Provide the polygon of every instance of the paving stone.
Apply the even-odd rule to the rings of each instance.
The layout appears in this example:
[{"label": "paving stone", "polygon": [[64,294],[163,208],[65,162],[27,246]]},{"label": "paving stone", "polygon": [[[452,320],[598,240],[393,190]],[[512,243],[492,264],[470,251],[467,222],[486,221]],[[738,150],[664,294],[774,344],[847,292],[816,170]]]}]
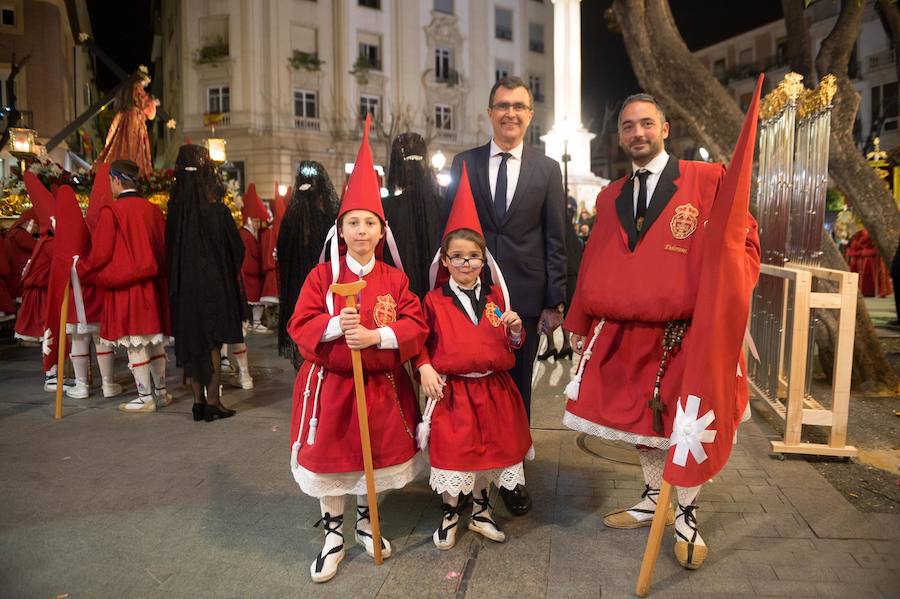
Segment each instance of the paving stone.
[{"label": "paving stone", "polygon": [[[0,360],[0,486],[5,496],[0,514],[0,595],[15,597],[166,597],[355,597],[446,597],[464,589],[466,598],[551,597],[632,597],[649,529],[619,531],[602,526],[603,513],[635,504],[644,486],[640,468],[591,456],[577,447],[578,434],[561,427],[563,379],[547,380],[558,369],[546,367],[535,394],[535,461],[525,466],[535,507],[527,517],[514,518],[499,504],[494,515],[509,537],[504,545],[487,541],[465,529],[468,510],[462,521],[458,546],[447,552],[436,551],[430,537],[440,517],[439,499],[428,487],[425,473],[403,490],[386,493],[381,500],[382,528],[396,552],[378,568],[353,539],[351,501],[346,506],[347,555],[336,578],[324,586],[310,582],[308,570],[325,534],[312,526],[319,516],[318,501],[301,495],[286,465],[293,369],[274,355],[275,338],[250,337],[252,363],[272,376],[257,375],[256,391],[226,390],[226,402],[238,408],[238,417],[210,424],[191,421],[189,392],[169,373],[178,402],[156,414],[131,418],[116,411],[117,401],[67,402],[66,417],[57,423],[50,418],[50,397],[35,385],[36,350]],[[776,436],[764,422],[753,420],[743,426],[730,464],[700,493],[699,527],[711,550],[706,565],[695,573],[682,569],[674,558],[672,528],[665,530],[651,596],[663,598],[789,596],[898,597],[896,557],[900,550],[897,516],[859,514],[805,460],[771,460],[768,438]],[[128,377],[120,358],[123,382]]]}]

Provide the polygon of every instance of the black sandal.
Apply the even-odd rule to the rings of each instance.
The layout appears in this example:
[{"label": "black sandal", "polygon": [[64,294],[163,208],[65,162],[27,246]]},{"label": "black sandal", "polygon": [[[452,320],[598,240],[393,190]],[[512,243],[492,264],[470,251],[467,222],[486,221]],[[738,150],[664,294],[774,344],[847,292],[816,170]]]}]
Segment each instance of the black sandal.
[{"label": "black sandal", "polygon": [[[344,548],[343,542],[331,548],[328,552],[323,554],[320,552],[317,556],[311,572],[314,582],[324,582],[333,577],[336,572],[324,578],[317,578],[317,575],[321,574],[325,562],[330,555],[343,552]],[[314,528],[323,523],[327,539],[328,534],[333,534],[338,536],[343,540],[343,533],[339,530],[342,526],[343,522],[343,515],[332,516],[327,512],[314,524]]]}]

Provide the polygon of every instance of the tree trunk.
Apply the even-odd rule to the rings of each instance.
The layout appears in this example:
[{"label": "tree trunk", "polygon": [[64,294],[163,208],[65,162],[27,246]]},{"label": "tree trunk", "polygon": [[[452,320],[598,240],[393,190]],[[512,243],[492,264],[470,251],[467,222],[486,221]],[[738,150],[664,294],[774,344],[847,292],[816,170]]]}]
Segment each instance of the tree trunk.
[{"label": "tree trunk", "polygon": [[[676,27],[667,0],[615,0],[613,6],[616,22],[622,33],[627,53],[642,87],[657,98],[671,114],[686,124],[691,136],[708,148],[715,160],[728,162],[742,124],[742,114],[733,98],[688,49]],[[897,245],[897,225],[889,225],[898,219],[891,197],[857,151],[852,139],[852,128],[860,98],[849,86],[847,66],[856,35],[848,33],[855,19],[857,35],[860,15],[851,13],[858,0],[846,0],[834,31],[823,43],[816,65],[821,73],[833,72],[838,78],[839,85],[832,122],[830,167],[838,184],[854,198],[854,206],[867,202],[867,210],[858,209],[867,228],[875,235],[866,218],[874,215],[881,220],[879,232],[888,239],[890,257]],[[864,301],[858,303],[854,358],[854,385],[861,386],[883,385],[896,388],[896,375],[890,367],[872,327]],[[838,261],[827,259],[829,249],[837,251],[830,239],[826,245],[826,267],[847,269],[838,252]],[[834,329],[821,339],[832,344],[820,345],[820,355],[832,354]],[[841,86],[839,73],[835,71],[842,59],[845,86]],[[861,194],[865,195],[859,203],[855,199]],[[798,23],[806,30],[805,19]],[[788,38],[797,37],[789,29]]]},{"label": "tree trunk", "polygon": [[853,88],[848,75],[848,64],[859,33],[861,20],[866,4],[857,0],[842,0],[841,11],[833,30],[823,41],[815,62],[818,73],[823,76],[829,73],[837,77],[837,92],[834,98],[831,125],[829,172],[836,183],[849,197],[855,210],[878,248],[885,263],[890,264],[897,246],[900,235],[900,215],[889,190],[870,167],[855,145],[852,132],[860,102],[860,96]]},{"label": "tree trunk", "polygon": [[816,83],[815,72],[812,58],[811,41],[805,15],[805,0],[781,0],[782,10],[785,19],[786,31],[791,33],[786,38],[788,64],[790,70],[803,76],[805,85],[812,88]]}]

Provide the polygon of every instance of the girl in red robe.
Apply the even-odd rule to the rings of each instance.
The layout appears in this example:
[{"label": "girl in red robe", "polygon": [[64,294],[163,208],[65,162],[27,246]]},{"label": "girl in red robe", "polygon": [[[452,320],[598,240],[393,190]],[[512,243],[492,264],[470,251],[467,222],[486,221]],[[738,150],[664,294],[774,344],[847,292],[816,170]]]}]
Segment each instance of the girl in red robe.
[{"label": "girl in red robe", "polygon": [[[331,580],[345,554],[342,529],[345,495],[357,495],[355,537],[369,555],[374,556],[351,361],[351,350],[360,350],[363,365],[376,490],[380,492],[403,487],[414,478],[424,464],[413,434],[419,419],[417,399],[403,364],[420,353],[427,333],[418,298],[410,291],[406,275],[378,259],[386,230],[377,182],[368,151],[368,127],[330,241],[330,263],[319,264],[306,278],[287,328],[305,361],[295,380],[291,426],[292,451],[291,466],[294,478],[304,493],[319,498],[325,532],[324,547],[309,568],[314,582]],[[361,279],[367,283],[358,300],[358,310],[346,307],[346,299],[328,291],[331,283],[348,283]],[[391,556],[391,543],[382,538],[383,558]]]},{"label": "girl in red robe", "polygon": [[[480,277],[488,253],[464,170],[439,253],[442,272],[434,277],[448,281],[425,295],[425,314],[431,333],[417,363],[424,393],[429,399],[419,436],[421,448],[428,444],[428,429],[430,425],[431,487],[442,496],[443,520],[432,536],[437,549],[447,550],[455,546],[459,517],[459,494],[473,493],[473,512],[467,528],[497,542],[504,542],[506,537],[494,521],[488,497],[490,485],[510,489],[525,483],[523,459],[534,457],[528,420],[522,399],[508,371],[515,365],[515,352],[525,341],[521,318],[508,308],[508,293],[499,285],[488,287],[481,284]],[[496,268],[493,280],[502,283],[503,279]]]}]

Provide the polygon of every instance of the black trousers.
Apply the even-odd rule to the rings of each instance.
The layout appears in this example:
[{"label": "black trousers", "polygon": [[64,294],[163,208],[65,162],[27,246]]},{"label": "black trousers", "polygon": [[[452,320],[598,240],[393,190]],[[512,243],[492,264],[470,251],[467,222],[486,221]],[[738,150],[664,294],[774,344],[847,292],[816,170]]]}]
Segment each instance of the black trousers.
[{"label": "black trousers", "polygon": [[525,336],[524,346],[516,351],[516,362],[510,374],[522,396],[526,412],[530,421],[530,413],[533,369],[539,343],[539,336],[537,330],[539,318],[523,318],[523,329]]}]

